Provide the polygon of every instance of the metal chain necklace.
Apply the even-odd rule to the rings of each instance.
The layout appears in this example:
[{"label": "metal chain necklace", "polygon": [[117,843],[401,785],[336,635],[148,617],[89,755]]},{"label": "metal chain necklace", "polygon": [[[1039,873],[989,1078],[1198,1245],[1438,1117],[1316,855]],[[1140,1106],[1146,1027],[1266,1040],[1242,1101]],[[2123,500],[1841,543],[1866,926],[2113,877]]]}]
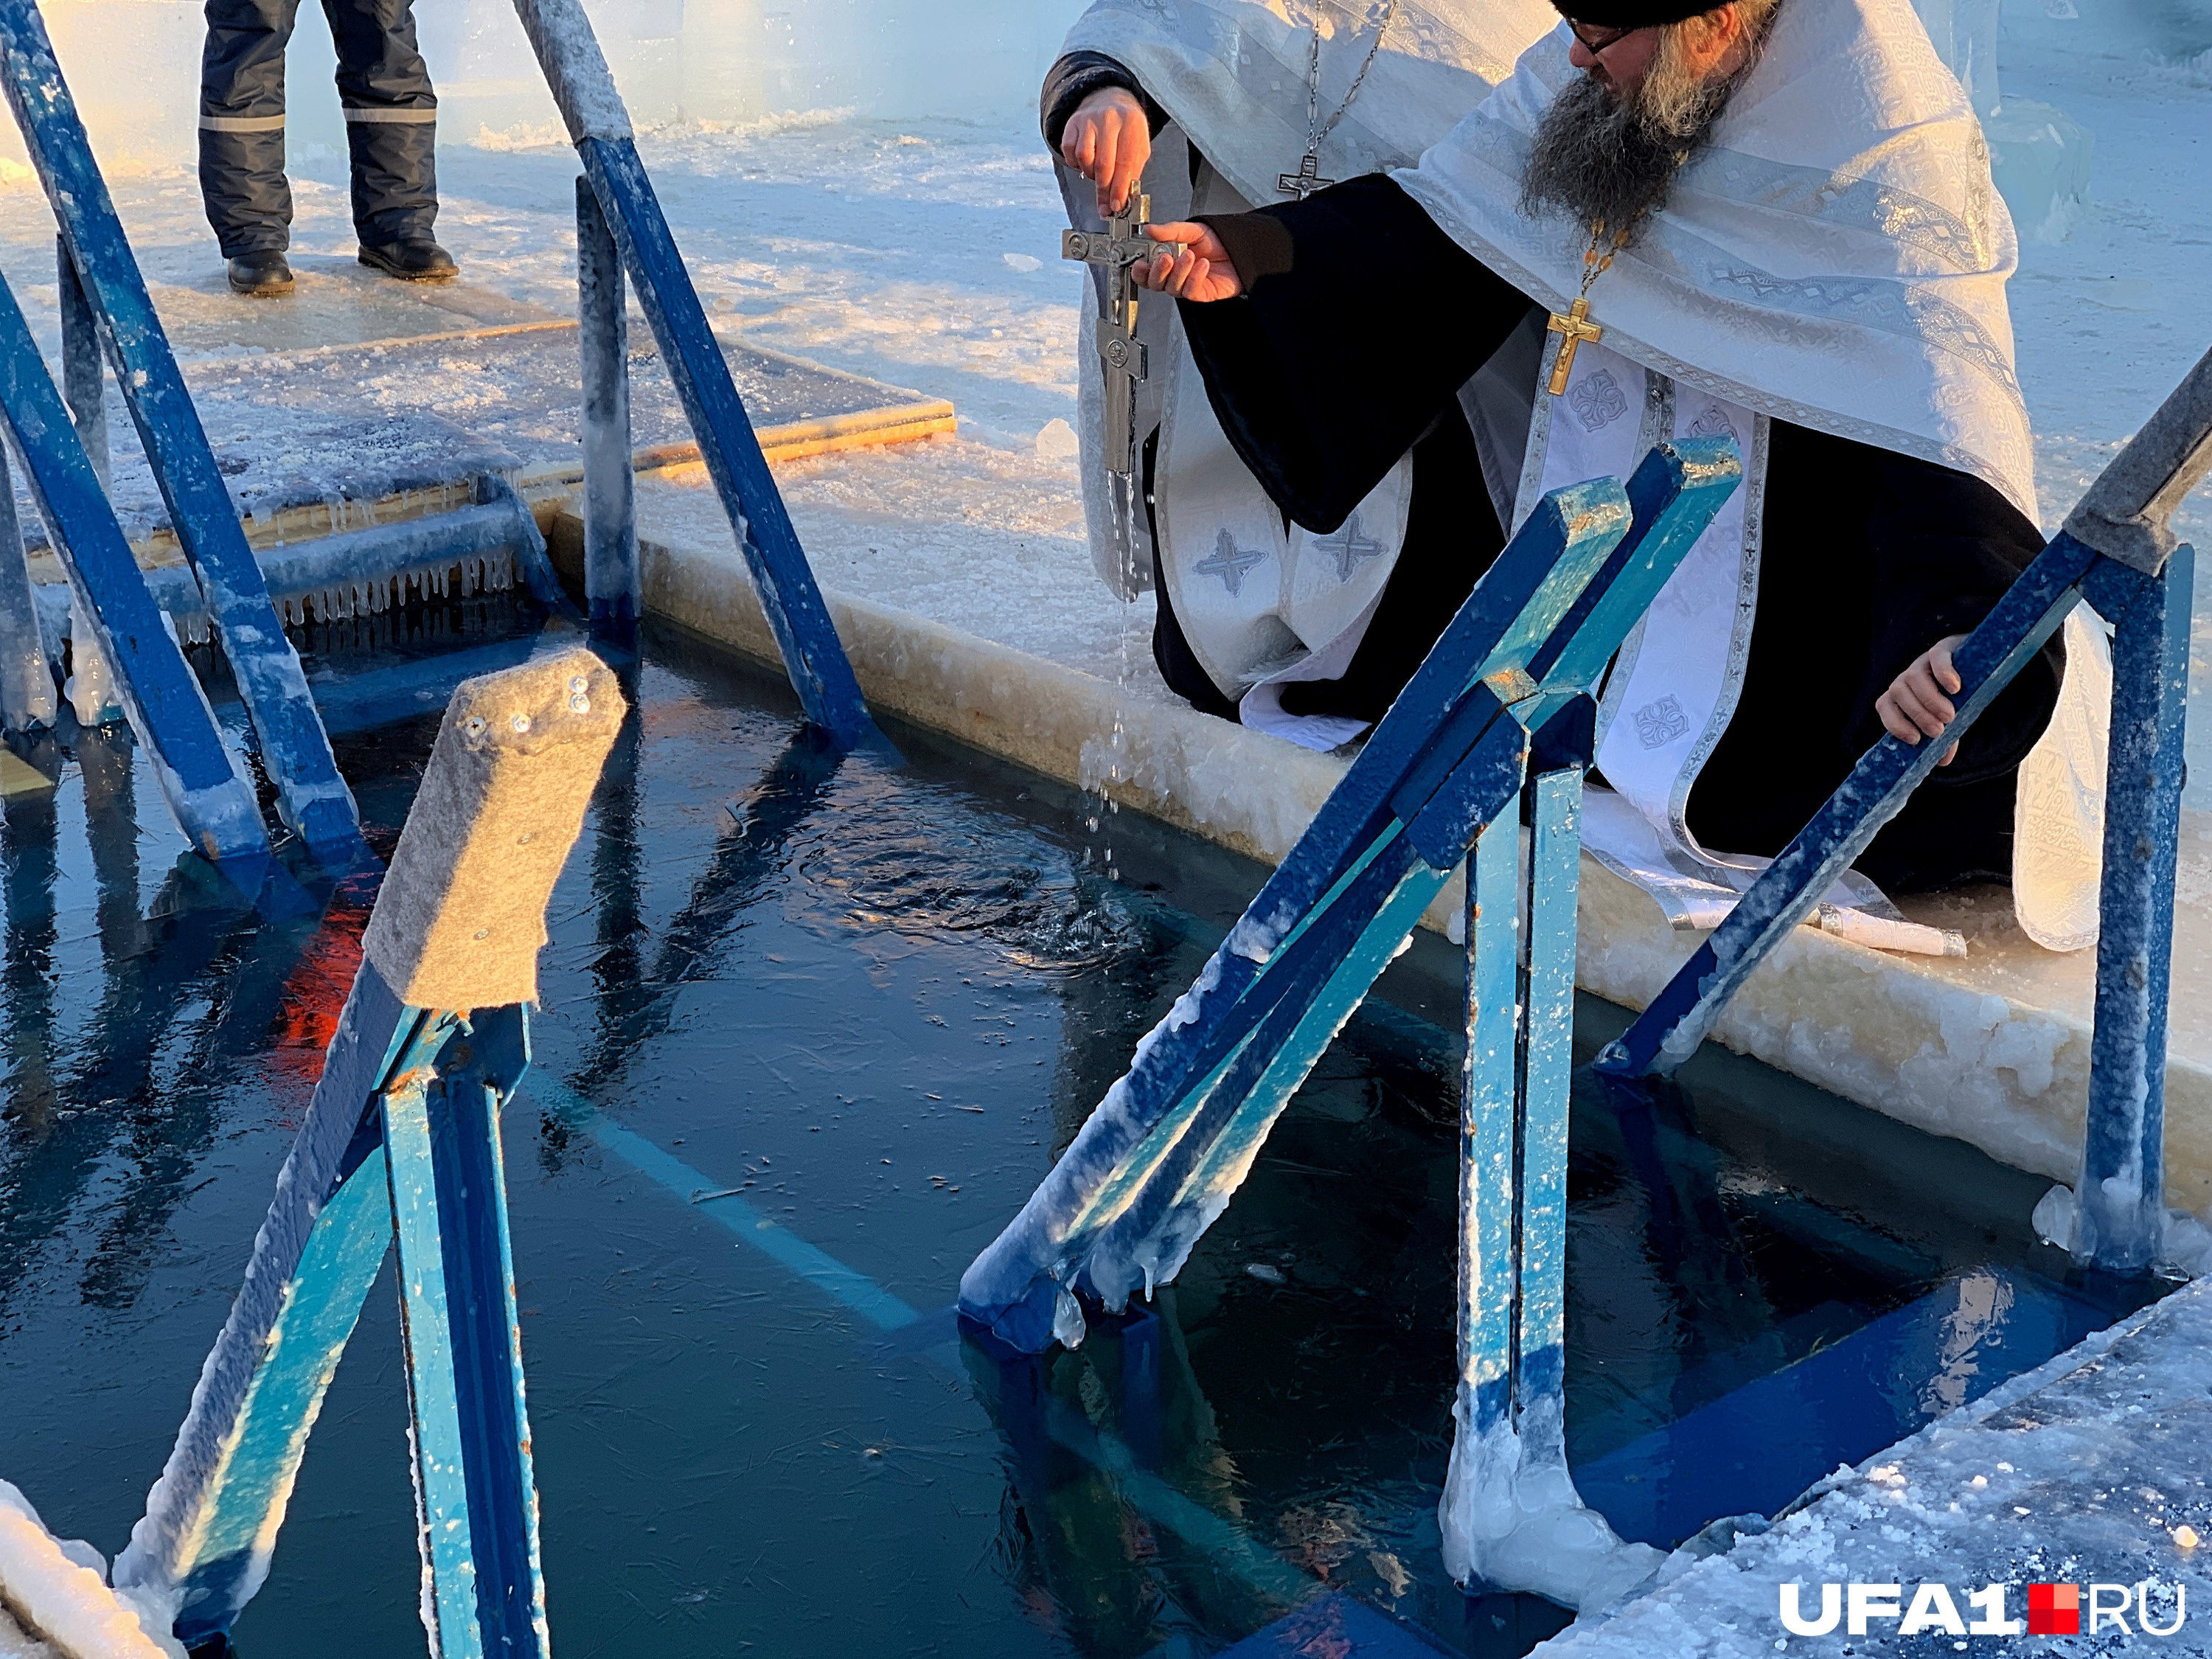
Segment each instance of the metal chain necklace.
[{"label": "metal chain necklace", "polygon": [[[1553,398],[1565,394],[1580,343],[1600,342],[1603,327],[1589,320],[1589,294],[1594,283],[1611,268],[1618,254],[1626,247],[1666,187],[1663,179],[1607,243],[1605,220],[1595,218],[1590,224],[1590,241],[1584,254],[1579,294],[1565,313],[1553,313],[1547,318],[1547,331],[1562,336],[1547,390]],[[1677,169],[1686,159],[1686,150],[1674,156]]]},{"label": "metal chain necklace", "polygon": [[1321,119],[1319,76],[1322,20],[1317,8],[1310,51],[1308,75],[1309,107],[1306,152],[1297,173],[1279,175],[1278,189],[1303,201],[1310,194],[1338,181],[1318,177],[1318,155],[1322,144],[1336,128],[1358,95],[1375,62],[1401,0],[1389,0],[1374,40],[1343,100],[1324,125]]}]

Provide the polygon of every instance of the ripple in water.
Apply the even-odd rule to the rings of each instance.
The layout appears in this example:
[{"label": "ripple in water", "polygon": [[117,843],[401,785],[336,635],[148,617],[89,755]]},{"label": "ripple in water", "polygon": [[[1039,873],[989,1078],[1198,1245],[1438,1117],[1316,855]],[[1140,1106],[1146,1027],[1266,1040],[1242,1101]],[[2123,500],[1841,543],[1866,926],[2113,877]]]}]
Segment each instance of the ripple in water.
[{"label": "ripple in water", "polygon": [[793,861],[798,886],[840,925],[889,930],[913,937],[981,936],[998,946],[1010,963],[1039,973],[1073,975],[1104,969],[1145,948],[1146,933],[1115,882],[1079,868],[1073,857],[1039,842],[1032,825],[979,818],[973,802],[945,803],[909,787],[899,793],[855,801],[844,799]]}]

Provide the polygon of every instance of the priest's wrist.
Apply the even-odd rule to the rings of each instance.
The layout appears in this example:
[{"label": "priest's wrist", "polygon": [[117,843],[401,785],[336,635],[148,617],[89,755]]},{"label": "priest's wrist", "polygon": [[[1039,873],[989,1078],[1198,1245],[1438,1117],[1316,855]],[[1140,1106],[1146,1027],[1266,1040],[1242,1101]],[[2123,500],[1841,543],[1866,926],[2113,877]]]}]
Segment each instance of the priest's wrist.
[{"label": "priest's wrist", "polygon": [[1087,114],[1097,114],[1109,108],[1119,108],[1133,118],[1141,118],[1146,115],[1143,103],[1129,88],[1114,83],[1109,83],[1096,88],[1083,97],[1071,117],[1071,122]]}]

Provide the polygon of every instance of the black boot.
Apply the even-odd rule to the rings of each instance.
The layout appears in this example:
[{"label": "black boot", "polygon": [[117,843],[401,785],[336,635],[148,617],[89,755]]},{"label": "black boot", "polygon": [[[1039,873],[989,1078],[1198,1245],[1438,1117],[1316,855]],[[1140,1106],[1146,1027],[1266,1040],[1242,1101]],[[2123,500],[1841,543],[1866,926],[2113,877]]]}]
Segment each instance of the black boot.
[{"label": "black boot", "polygon": [[242,254],[228,261],[228,278],[230,288],[238,294],[251,297],[275,297],[291,294],[295,282],[283,251],[258,250]]},{"label": "black boot", "polygon": [[458,275],[458,266],[450,254],[428,237],[411,237],[385,244],[360,246],[359,262],[403,280],[413,281],[446,279]]}]

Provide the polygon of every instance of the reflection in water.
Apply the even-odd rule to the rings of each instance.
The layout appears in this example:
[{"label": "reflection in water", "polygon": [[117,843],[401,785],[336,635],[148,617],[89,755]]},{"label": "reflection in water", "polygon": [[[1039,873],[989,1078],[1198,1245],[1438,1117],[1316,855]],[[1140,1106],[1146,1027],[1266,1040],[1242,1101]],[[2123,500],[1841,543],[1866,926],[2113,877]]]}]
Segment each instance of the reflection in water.
[{"label": "reflection in water", "polygon": [[100,1201],[104,1216],[82,1272],[80,1291],[88,1305],[129,1307],[167,1243],[168,1221],[214,1141],[219,1092],[234,1060],[258,1051],[267,1039],[289,956],[313,935],[312,920],[263,924],[210,865],[186,854],[169,873],[149,915],[141,915],[131,738],[121,727],[78,731],[68,753],[78,764],[93,870],[101,987],[90,1020],[74,1052],[54,1053],[54,880],[58,820],[52,796],[7,803],[10,1152],[0,1183],[0,1308],[38,1262],[40,1246],[64,1231],[114,1164],[121,1166],[121,1190]]},{"label": "reflection in water", "polygon": [[1249,1547],[1228,1557],[1200,1552],[1131,1497],[1131,1483],[1111,1472],[1123,1460],[1230,1522],[1243,1521],[1243,1505],[1235,1465],[1218,1441],[1214,1414],[1190,1366],[1171,1286],[1149,1308],[1100,1322],[1079,1351],[1028,1356],[1004,1346],[983,1328],[963,1322],[963,1356],[978,1393],[1005,1437],[1014,1503],[1003,1511],[1000,1545],[1012,1584],[1040,1625],[1085,1655],[1113,1659],[1154,1651],[1172,1634],[1255,1630],[1316,1592],[1326,1572],[1286,1572],[1272,1562],[1251,1570]]},{"label": "reflection in water", "polygon": [[762,779],[731,809],[733,821],[691,888],[686,902],[666,927],[648,965],[645,947],[651,931],[643,917],[639,755],[641,714],[633,668],[623,689],[631,708],[594,798],[594,835],[591,867],[599,946],[590,969],[599,988],[589,1056],[574,1085],[587,1098],[604,1099],[614,1091],[631,1058],[666,1028],[684,984],[712,976],[716,952],[754,902],[764,878],[778,870],[786,843],[815,812],[846,757],[811,727],[801,727]]},{"label": "reflection in water", "polygon": [[[1601,1313],[1587,1297],[1569,1293],[1589,1364],[1601,1368],[1612,1406],[1609,1431],[1625,1440],[1631,1425],[1652,1427],[1705,1402],[1694,1396],[1698,1368],[1719,1360],[1741,1377],[1771,1370],[1791,1358],[1771,1300],[1724,1206],[1718,1182],[1728,1161],[1694,1133],[1693,1107],[1681,1089],[1663,1079],[1627,1086],[1587,1070],[1577,1076],[1583,1145],[1590,1146],[1592,1127],[1617,1127],[1620,1169],[1613,1159],[1583,1158],[1573,1189],[1586,1211],[1611,1209],[1605,1231],[1624,1243],[1641,1239],[1640,1260],[1619,1278],[1607,1275],[1608,1294]],[[1571,1235],[1601,1247],[1591,1214]],[[1570,1448],[1579,1455],[1595,1450],[1586,1426]],[[1632,1331],[1644,1339],[1622,1344],[1610,1338]],[[1587,1395],[1577,1419],[1587,1426],[1591,1416]]]},{"label": "reflection in water", "polygon": [[[50,793],[29,793],[0,799],[0,904],[4,904],[7,926],[3,967],[0,967],[0,1043],[4,1043],[8,1063],[11,1135],[31,1146],[41,1143],[55,1127],[57,1103],[49,1051],[56,981],[54,953],[57,939],[56,893],[58,813],[56,796]],[[48,732],[40,743],[58,762],[58,741]]]},{"label": "reflection in water", "polygon": [[1975,1393],[1982,1349],[2011,1312],[2015,1298],[2012,1284],[1995,1273],[1978,1273],[1962,1277],[1958,1285],[1958,1306],[1941,1322],[1938,1352],[1919,1391],[1919,1406],[1930,1417],[1966,1404]]},{"label": "reflection in water", "polygon": [[132,739],[125,726],[80,730],[74,748],[74,757],[81,769],[87,827],[97,890],[96,915],[103,959],[112,963],[125,961],[136,954],[140,927],[137,848],[138,831],[131,778]]},{"label": "reflection in water", "polygon": [[591,813],[597,830],[591,844],[590,866],[596,946],[589,969],[598,988],[592,1059],[577,1086],[595,1099],[602,1093],[605,1078],[630,1047],[629,1023],[638,1010],[654,993],[646,975],[643,945],[647,927],[640,911],[644,854],[639,835],[638,769],[642,714],[635,667],[617,668],[616,676],[628,708],[592,799]]}]

